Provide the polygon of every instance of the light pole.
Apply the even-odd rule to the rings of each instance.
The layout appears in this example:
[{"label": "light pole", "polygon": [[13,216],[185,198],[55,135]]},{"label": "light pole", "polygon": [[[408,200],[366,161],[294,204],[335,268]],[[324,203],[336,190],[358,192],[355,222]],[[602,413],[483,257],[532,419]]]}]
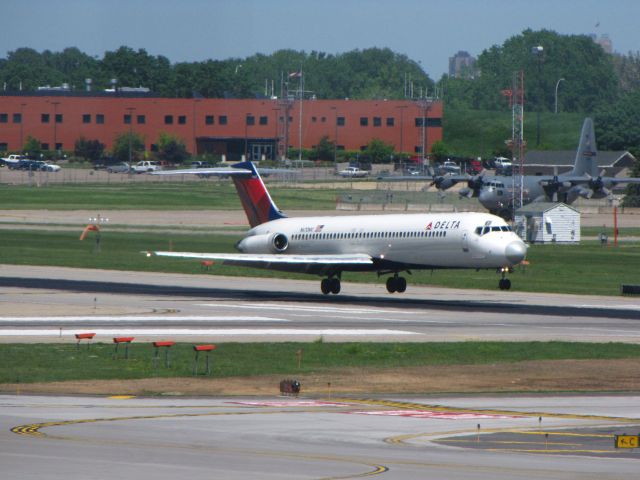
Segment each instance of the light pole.
[{"label": "light pole", "polygon": [[21,103],[21,108],[20,129],[20,152],[23,153],[24,151],[24,140],[23,136],[24,130],[24,120],[25,122],[24,115],[24,108],[26,105],[26,103]]},{"label": "light pole", "polygon": [[399,153],[402,154],[403,150],[403,111],[409,106],[405,105],[402,105],[395,108],[401,109],[400,110],[400,149]]},{"label": "light pole", "polygon": [[557,114],[558,112],[558,90],[560,82],[565,81],[565,79],[564,78],[560,78],[557,82],[555,88],[555,102],[554,113]]},{"label": "light pole", "polygon": [[52,102],[53,108],[54,106],[53,130],[53,134],[54,140],[53,149],[57,151],[57,106],[61,103],[59,102]]},{"label": "light pole", "polygon": [[334,127],[335,131],[334,136],[334,165],[336,164],[337,160],[337,154],[338,134],[337,113],[337,107],[330,107],[330,109],[334,111]]},{"label": "light pole", "polygon": [[541,93],[542,89],[541,66],[542,58],[544,50],[543,46],[539,45],[531,48],[531,52],[537,59],[537,70],[538,82],[537,103],[536,126],[536,145],[540,145],[540,121],[541,97],[542,97]]},{"label": "light pole", "polygon": [[133,114],[132,114],[135,109],[134,107],[127,107],[126,110],[128,111],[129,119],[129,142],[128,148],[129,172],[130,176],[132,172],[132,132],[133,118]]}]

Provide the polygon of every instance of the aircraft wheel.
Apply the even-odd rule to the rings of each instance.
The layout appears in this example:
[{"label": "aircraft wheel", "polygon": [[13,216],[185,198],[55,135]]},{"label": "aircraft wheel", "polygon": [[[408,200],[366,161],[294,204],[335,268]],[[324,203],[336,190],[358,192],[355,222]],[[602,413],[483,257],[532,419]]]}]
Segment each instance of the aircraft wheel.
[{"label": "aircraft wheel", "polygon": [[340,292],[341,288],[341,284],[340,279],[336,278],[332,278],[330,279],[329,280],[329,284],[330,292],[333,294],[337,294]]},{"label": "aircraft wheel", "polygon": [[499,288],[502,290],[509,290],[511,287],[511,282],[509,279],[505,278],[499,281]]},{"label": "aircraft wheel", "polygon": [[396,278],[394,277],[389,277],[386,282],[386,287],[389,293],[395,293],[397,289],[396,282]]},{"label": "aircraft wheel", "polygon": [[406,291],[407,285],[406,279],[403,277],[398,277],[396,280],[396,291],[399,293],[403,293]]},{"label": "aircraft wheel", "polygon": [[324,295],[328,294],[331,292],[330,281],[329,279],[322,279],[321,284],[321,290]]}]

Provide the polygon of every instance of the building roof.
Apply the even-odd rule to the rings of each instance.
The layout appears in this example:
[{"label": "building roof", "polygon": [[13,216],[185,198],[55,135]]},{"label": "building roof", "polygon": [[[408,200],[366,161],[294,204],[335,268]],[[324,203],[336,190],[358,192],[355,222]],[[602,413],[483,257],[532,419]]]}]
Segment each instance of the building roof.
[{"label": "building roof", "polygon": [[[576,150],[550,151],[534,151],[526,152],[525,159],[525,166],[555,166],[572,168],[575,162]],[[636,159],[629,151],[598,151],[597,156],[597,161],[598,167],[603,168],[615,167],[616,168],[624,168],[633,166]]]},{"label": "building roof", "polygon": [[578,210],[569,205],[565,204],[561,202],[556,203],[552,202],[532,202],[520,208],[516,211],[516,214],[524,214],[529,213],[534,214],[541,213],[545,213],[558,207],[563,206],[568,208],[574,211],[574,212],[579,213]]}]

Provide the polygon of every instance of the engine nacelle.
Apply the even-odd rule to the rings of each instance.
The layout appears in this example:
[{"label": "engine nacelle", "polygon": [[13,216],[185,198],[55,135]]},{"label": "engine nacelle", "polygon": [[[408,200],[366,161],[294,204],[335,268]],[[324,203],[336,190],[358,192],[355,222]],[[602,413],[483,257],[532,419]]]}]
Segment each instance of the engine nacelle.
[{"label": "engine nacelle", "polygon": [[241,240],[236,246],[238,250],[244,253],[282,253],[286,251],[289,245],[289,242],[287,236],[281,233],[270,233],[247,237]]}]

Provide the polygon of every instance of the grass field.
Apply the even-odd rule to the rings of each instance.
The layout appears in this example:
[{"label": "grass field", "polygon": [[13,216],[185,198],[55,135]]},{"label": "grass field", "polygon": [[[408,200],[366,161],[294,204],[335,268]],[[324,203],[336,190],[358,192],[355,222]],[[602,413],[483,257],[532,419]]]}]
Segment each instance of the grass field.
[{"label": "grass field", "polygon": [[[93,236],[82,242],[78,240],[79,232],[31,230],[1,230],[0,263],[24,265],[45,265],[124,270],[155,271],[181,273],[203,273],[199,261],[161,258],[157,257],[148,258],[139,252],[154,250],[164,250],[206,252],[234,252],[234,245],[238,237],[226,234],[187,234],[155,232],[136,233],[104,229],[102,233],[99,252]],[[621,283],[640,283],[640,245],[636,243],[621,243],[619,247],[601,247],[597,241],[586,241],[579,245],[532,245],[528,252],[529,265],[526,270],[517,269],[511,276],[513,290],[524,291],[608,295],[619,295]],[[433,271],[414,271],[407,278],[409,284],[429,285],[462,288],[497,289],[498,276],[493,270],[437,270]],[[214,265],[210,274],[308,279],[312,280],[319,277],[300,274],[287,274],[270,271],[220,265]],[[383,281],[374,273],[347,273],[342,277],[346,281],[379,283]]]},{"label": "grass field", "polygon": [[[376,343],[325,343],[318,341],[311,343],[227,343],[218,345],[211,355],[212,375],[216,377],[230,377],[277,374],[282,375],[320,374],[349,367],[381,369],[437,365],[469,365],[518,362],[537,360],[590,359],[598,360],[615,359],[636,359],[640,357],[640,345],[548,342]],[[113,344],[95,343],[88,348],[85,344],[78,348],[73,344],[0,344],[0,383],[24,383],[80,380],[135,379],[153,377],[186,377],[192,374],[194,354],[191,344],[179,343],[170,348],[170,368],[164,366],[164,351],[160,352],[156,368],[153,364],[154,348],[150,343],[132,343],[129,350],[129,359],[125,359],[122,348],[116,358]],[[302,349],[302,363],[298,369],[297,353]],[[204,365],[201,357],[199,367],[201,372]]]},{"label": "grass field", "polygon": [[[241,205],[232,182],[203,182],[182,183],[108,184],[75,184],[53,185],[39,188],[20,185],[4,185],[0,192],[0,203],[4,209],[44,209],[67,210],[87,209],[100,210],[114,209],[189,210],[216,209],[220,210],[241,209]],[[279,208],[303,210],[310,209],[334,209],[337,192],[333,190],[269,187],[272,195],[277,201]]]}]

